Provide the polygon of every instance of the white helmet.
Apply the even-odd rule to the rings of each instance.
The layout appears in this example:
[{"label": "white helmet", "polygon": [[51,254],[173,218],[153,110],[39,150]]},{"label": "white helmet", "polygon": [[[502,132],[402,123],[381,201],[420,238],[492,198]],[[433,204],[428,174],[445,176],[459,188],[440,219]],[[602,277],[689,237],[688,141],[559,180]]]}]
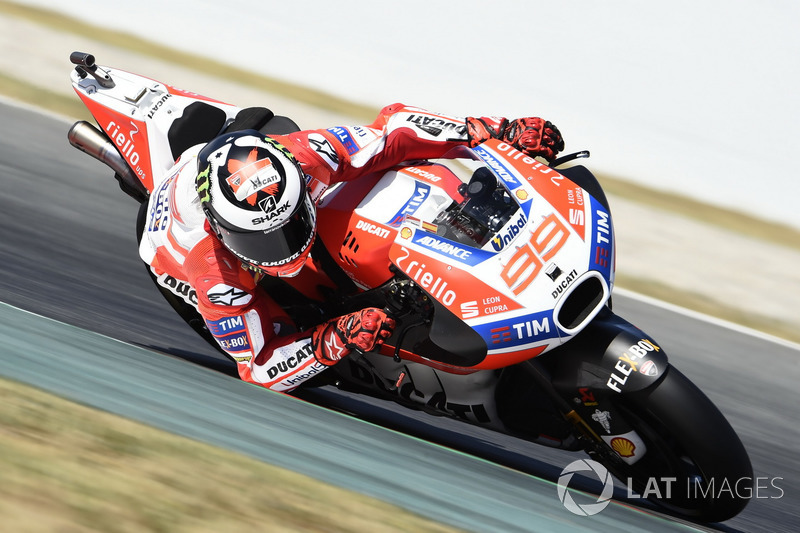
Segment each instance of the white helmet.
[{"label": "white helmet", "polygon": [[208,143],[199,153],[196,186],[203,208],[212,228],[225,246],[242,261],[274,276],[292,276],[297,274],[307,259],[315,236],[316,211],[307,191],[305,176],[295,157],[280,143],[254,130],[244,130],[220,136]]}]

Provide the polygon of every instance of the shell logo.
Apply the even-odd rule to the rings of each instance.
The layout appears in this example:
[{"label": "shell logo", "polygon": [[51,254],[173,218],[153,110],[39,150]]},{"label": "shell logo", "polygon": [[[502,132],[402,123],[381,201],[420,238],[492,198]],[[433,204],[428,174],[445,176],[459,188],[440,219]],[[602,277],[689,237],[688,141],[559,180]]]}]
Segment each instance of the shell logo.
[{"label": "shell logo", "polygon": [[611,448],[621,457],[625,458],[632,457],[634,453],[636,447],[634,443],[626,438],[620,437],[615,437],[610,442]]},{"label": "shell logo", "polygon": [[524,202],[524,201],[528,199],[528,194],[525,190],[521,189],[518,189],[515,193],[515,194],[519,200]]},{"label": "shell logo", "polygon": [[400,236],[404,239],[408,239],[412,237],[413,231],[409,228],[407,227],[403,227],[400,233]]}]

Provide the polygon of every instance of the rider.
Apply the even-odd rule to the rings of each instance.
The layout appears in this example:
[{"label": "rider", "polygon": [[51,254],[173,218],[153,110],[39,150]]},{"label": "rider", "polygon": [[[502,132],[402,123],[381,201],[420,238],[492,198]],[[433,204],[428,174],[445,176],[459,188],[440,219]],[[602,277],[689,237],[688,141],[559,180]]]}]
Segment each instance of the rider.
[{"label": "rider", "polygon": [[437,158],[459,144],[473,147],[491,138],[502,140],[528,155],[552,160],[564,145],[557,127],[541,118],[524,118],[511,121],[499,117],[463,118],[443,115],[395,103],[382,109],[376,120],[368,126],[338,127],[267,136],[252,129],[222,134],[206,144],[187,149],[152,192],[146,211],[140,253],[161,285],[181,293],[194,305],[222,349],[237,362],[240,378],[279,391],[289,391],[357,349],[369,352],[391,335],[395,322],[380,309],[368,308],[336,318],[301,332],[290,332],[287,317],[257,281],[265,275],[281,277],[295,276],[308,260],[316,232],[316,203],[328,186],[391,167],[405,160]]}]

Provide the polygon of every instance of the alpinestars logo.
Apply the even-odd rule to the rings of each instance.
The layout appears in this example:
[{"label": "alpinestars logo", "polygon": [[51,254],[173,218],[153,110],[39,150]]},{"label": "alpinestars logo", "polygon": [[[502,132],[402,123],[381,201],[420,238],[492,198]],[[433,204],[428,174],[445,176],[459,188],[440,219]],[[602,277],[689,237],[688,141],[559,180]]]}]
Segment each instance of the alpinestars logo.
[{"label": "alpinestars logo", "polygon": [[325,341],[325,350],[329,358],[333,361],[337,361],[341,359],[347,353],[344,353],[346,348],[341,342],[334,330],[329,337],[329,339]]},{"label": "alpinestars logo", "polygon": [[233,306],[239,306],[248,304],[252,298],[251,294],[243,290],[224,284],[216,284],[207,294],[208,298],[211,303],[216,305]]},{"label": "alpinestars logo", "polygon": [[339,164],[338,157],[332,145],[326,138],[319,134],[309,134],[308,139],[309,145],[313,148],[316,153],[320,155],[327,165],[331,167],[332,170],[337,171]]}]

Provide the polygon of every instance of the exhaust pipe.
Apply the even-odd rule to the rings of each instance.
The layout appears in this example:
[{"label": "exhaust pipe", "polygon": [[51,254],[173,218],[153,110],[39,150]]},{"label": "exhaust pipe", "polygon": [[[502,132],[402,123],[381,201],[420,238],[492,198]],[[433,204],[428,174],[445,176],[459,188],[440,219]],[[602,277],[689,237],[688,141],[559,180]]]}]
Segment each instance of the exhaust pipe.
[{"label": "exhaust pipe", "polygon": [[71,145],[109,166],[115,172],[115,176],[124,192],[141,202],[147,199],[149,193],[111,141],[100,131],[87,121],[77,121],[70,129],[67,136]]}]

